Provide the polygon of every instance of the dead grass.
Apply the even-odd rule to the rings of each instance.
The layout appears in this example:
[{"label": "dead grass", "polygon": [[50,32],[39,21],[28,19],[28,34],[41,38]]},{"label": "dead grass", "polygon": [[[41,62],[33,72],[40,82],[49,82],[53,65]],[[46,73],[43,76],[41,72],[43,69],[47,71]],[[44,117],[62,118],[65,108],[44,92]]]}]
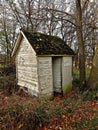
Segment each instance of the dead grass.
[{"label": "dead grass", "polygon": [[20,95],[14,94],[7,96],[5,92],[6,91],[0,90],[0,129],[3,130],[97,130],[98,126],[98,103],[96,100],[90,101],[83,101],[81,97],[78,92],[74,91],[71,92],[67,95],[63,97],[59,95],[55,95],[57,96],[52,100],[44,100],[40,102],[38,99],[38,98],[28,96],[28,95],[22,93],[18,94]]},{"label": "dead grass", "polygon": [[[38,98],[29,96],[25,93],[21,91],[17,93],[17,87],[15,83],[15,80],[14,73],[10,73],[11,75],[4,74],[4,75],[0,77],[0,130],[97,130],[98,128],[98,96],[96,99],[96,93],[98,93],[98,90],[85,92],[84,94],[79,92],[78,88],[70,92],[66,95],[62,97],[61,95],[55,95],[54,99],[50,100],[44,100],[40,101]],[[7,71],[8,73],[11,71]]]}]

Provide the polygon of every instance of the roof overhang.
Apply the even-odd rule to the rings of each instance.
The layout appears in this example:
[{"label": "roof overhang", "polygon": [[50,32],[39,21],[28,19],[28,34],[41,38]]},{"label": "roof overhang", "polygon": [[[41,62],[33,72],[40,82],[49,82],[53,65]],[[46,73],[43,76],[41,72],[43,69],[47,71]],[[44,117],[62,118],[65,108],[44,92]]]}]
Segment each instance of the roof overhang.
[{"label": "roof overhang", "polygon": [[64,54],[60,55],[50,54],[51,55],[47,54],[49,55],[36,55],[39,57],[49,57],[47,56],[56,57],[73,57],[75,55],[70,55]]}]

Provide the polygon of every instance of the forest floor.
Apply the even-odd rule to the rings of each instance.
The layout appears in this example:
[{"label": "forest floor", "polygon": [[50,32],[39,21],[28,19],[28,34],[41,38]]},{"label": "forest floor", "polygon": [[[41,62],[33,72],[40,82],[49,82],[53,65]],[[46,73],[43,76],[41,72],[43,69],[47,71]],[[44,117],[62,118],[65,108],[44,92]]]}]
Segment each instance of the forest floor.
[{"label": "forest floor", "polygon": [[78,85],[79,81],[77,79],[78,73],[76,73],[74,83],[74,89],[66,95],[64,96],[59,95],[61,94],[57,94],[51,99],[45,99],[41,100],[35,97],[32,97],[21,91],[18,91],[16,84],[15,77],[15,70],[11,68],[14,66],[2,69],[1,67],[0,80],[0,130],[98,130],[98,90],[92,91],[87,91],[83,92],[79,91]]},{"label": "forest floor", "polygon": [[53,99],[49,100],[45,100],[45,99],[40,101],[40,100],[34,97],[31,97],[24,93],[25,92],[11,94],[9,95],[6,89],[4,90],[0,89],[0,130],[98,130],[98,100],[93,98],[91,98],[91,93],[84,95],[86,94],[82,94],[76,89],[72,91],[65,96],[62,97],[61,95],[57,94]]}]

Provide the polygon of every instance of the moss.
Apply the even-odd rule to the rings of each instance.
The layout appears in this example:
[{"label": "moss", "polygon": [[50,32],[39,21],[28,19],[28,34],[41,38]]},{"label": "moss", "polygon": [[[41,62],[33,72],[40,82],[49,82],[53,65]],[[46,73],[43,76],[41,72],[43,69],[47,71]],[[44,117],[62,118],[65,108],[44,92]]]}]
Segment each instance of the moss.
[{"label": "moss", "polygon": [[72,90],[72,83],[71,83],[68,85],[63,87],[63,93],[64,95],[70,91]]},{"label": "moss", "polygon": [[23,30],[23,32],[26,37],[33,48],[37,54],[38,55],[42,55],[46,54],[45,55],[55,54],[59,55],[57,54],[63,54],[74,55],[74,53],[72,49],[60,38],[56,36],[52,36],[40,33],[36,33],[38,32],[34,33],[29,31]]}]

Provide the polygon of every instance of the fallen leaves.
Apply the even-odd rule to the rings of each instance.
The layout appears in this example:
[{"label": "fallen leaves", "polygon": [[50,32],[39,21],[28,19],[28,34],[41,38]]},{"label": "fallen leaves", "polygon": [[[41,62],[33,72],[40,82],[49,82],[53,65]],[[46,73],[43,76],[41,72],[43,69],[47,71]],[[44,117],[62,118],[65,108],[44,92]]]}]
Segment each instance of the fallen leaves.
[{"label": "fallen leaves", "polygon": [[[27,97],[22,97],[18,95],[4,96],[2,92],[0,92],[0,129],[8,130],[8,126],[10,129],[11,130],[22,130],[20,129],[24,128],[24,130],[67,130],[97,130],[98,128],[98,102],[97,100],[91,101],[83,101],[79,99],[81,97],[75,94],[77,93],[72,92],[65,96],[66,97],[58,96],[53,99],[54,100],[48,101],[44,101],[43,104],[39,104],[39,103],[36,98]],[[44,107],[44,109],[47,114],[51,116],[49,117],[51,118],[44,120],[48,123],[41,126],[37,124],[34,125],[38,125],[34,128],[32,128],[33,124],[30,124],[33,119],[32,115],[31,114],[37,105],[45,106]],[[44,119],[43,113],[44,115],[43,111],[39,111],[42,109],[38,109],[40,110],[36,113],[39,118],[43,117]],[[27,129],[28,125],[30,127]],[[41,114],[41,116],[39,115],[37,114]],[[26,129],[25,127],[26,125]]]},{"label": "fallen leaves", "polygon": [[[56,104],[56,101],[58,101],[57,104],[58,107],[58,103],[63,109],[64,110],[68,111],[64,114],[57,118],[53,117],[50,122],[46,128],[48,129],[46,130],[94,130],[92,129],[97,130],[98,126],[98,101],[86,101],[84,102],[79,100],[81,99],[73,100],[73,96],[74,95],[70,94],[70,97],[64,97],[63,99],[61,98],[58,99],[58,98],[54,100],[54,104]],[[68,98],[72,97],[70,101]],[[65,104],[62,104],[63,103]]]}]

